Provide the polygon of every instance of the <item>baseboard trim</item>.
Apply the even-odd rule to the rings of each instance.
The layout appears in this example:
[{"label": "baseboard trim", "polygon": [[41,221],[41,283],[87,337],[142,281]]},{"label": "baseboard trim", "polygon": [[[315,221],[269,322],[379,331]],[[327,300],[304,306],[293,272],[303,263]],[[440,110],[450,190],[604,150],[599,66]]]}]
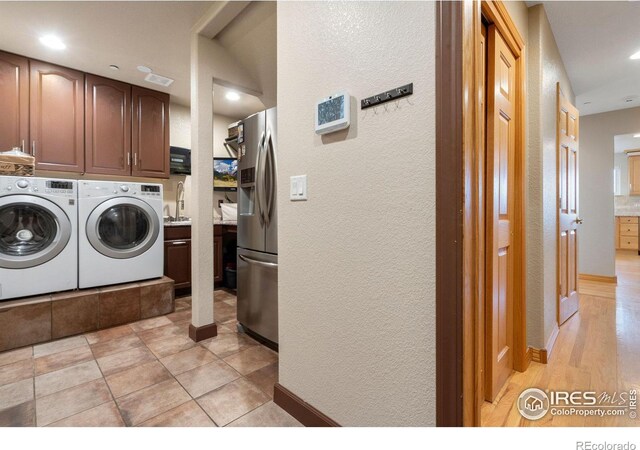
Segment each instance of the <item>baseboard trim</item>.
[{"label": "baseboard trim", "polygon": [[617,276],[607,276],[587,274],[579,274],[579,280],[588,281],[602,282],[605,283],[617,284]]},{"label": "baseboard trim", "polygon": [[546,350],[529,347],[531,351],[531,361],[534,362],[545,364],[547,363],[547,354]]},{"label": "baseboard trim", "polygon": [[550,358],[557,339],[559,332],[559,328],[557,324],[554,324],[554,327],[551,333],[547,342],[545,352],[546,350],[547,358],[546,356],[547,362]]},{"label": "baseboard trim", "polygon": [[214,323],[198,327],[197,327],[190,323],[189,330],[189,337],[195,342],[199,342],[206,339],[217,336],[217,325]]},{"label": "baseboard trim", "polygon": [[533,361],[533,349],[532,347],[528,347],[526,352],[525,355],[525,360],[526,366],[528,369],[529,364]]},{"label": "baseboard trim", "polygon": [[557,324],[554,324],[554,327],[550,336],[546,344],[546,348],[540,349],[529,347],[528,352],[532,353],[531,354],[531,361],[540,363],[547,364],[550,359],[553,349],[559,333],[559,328]]},{"label": "baseboard trim", "polygon": [[274,396],[273,401],[279,406],[305,426],[308,427],[340,427],[339,424],[324,414],[278,383],[274,384]]}]

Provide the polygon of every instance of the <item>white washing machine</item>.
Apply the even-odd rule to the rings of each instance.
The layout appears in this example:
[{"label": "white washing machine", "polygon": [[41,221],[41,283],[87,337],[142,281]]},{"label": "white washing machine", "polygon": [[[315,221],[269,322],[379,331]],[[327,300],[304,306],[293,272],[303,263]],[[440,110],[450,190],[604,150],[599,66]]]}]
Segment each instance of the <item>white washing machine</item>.
[{"label": "white washing machine", "polygon": [[164,256],[162,208],[163,206],[162,185],[158,184],[99,181],[79,181],[78,189],[79,239],[79,288],[86,288],[144,280],[163,276]]},{"label": "white washing machine", "polygon": [[26,177],[0,176],[0,300],[76,289],[78,285],[77,220],[77,186],[76,181]]}]

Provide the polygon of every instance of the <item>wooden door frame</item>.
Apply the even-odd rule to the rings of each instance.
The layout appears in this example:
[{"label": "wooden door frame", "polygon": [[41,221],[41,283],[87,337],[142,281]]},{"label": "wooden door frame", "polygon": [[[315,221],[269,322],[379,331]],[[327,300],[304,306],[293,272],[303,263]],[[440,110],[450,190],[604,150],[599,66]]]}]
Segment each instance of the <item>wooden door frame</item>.
[{"label": "wooden door frame", "polygon": [[479,65],[479,36],[483,18],[496,26],[516,58],[516,118],[515,203],[513,248],[514,254],[514,317],[514,368],[520,372],[527,369],[530,359],[526,343],[525,174],[526,150],[525,118],[526,76],[524,42],[503,3],[498,0],[463,0],[458,2],[438,1],[436,6],[436,193],[436,422],[438,426],[479,426],[484,397],[484,303],[485,243],[484,239],[485,171],[485,150],[481,138],[481,113],[477,96],[480,88]]}]

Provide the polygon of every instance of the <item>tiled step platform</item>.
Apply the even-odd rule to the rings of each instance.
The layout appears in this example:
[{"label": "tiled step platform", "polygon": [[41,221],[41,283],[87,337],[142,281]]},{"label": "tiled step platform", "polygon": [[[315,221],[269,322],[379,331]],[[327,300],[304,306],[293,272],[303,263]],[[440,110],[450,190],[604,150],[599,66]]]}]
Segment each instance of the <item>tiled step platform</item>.
[{"label": "tiled step platform", "polygon": [[65,337],[120,325],[173,312],[175,308],[174,281],[166,276],[158,279],[135,283],[130,283],[92,289],[70,291],[47,295],[0,302],[0,352],[24,346],[31,345]]}]

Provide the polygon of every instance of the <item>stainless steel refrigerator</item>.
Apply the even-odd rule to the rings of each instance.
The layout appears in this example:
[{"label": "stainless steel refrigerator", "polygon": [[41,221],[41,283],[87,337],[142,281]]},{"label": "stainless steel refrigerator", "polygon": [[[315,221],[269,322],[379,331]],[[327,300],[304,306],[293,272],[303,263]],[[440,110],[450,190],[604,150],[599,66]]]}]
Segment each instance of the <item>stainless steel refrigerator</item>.
[{"label": "stainless steel refrigerator", "polygon": [[276,107],[255,114],[242,121],[242,136],[239,137],[238,187],[237,316],[242,327],[276,344],[278,343],[278,301],[277,196],[277,150]]}]

